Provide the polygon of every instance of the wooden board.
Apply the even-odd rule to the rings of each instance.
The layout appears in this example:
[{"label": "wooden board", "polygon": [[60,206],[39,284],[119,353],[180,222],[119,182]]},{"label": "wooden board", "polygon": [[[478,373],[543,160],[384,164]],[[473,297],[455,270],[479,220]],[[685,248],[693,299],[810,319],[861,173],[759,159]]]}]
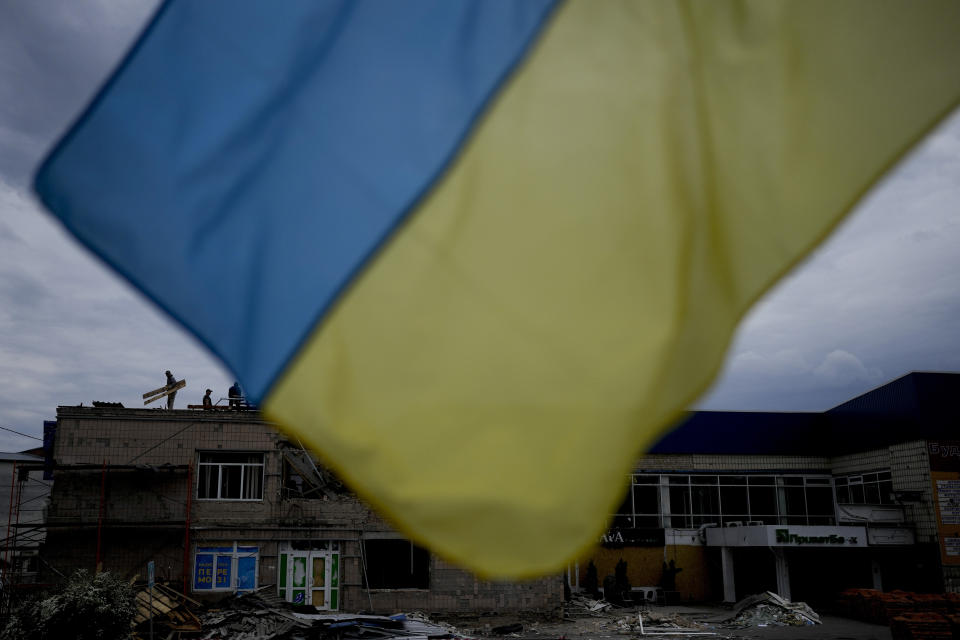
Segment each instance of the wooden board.
[{"label": "wooden board", "polygon": [[173,384],[162,388],[159,394],[144,401],[144,406],[166,396],[186,386],[186,380],[184,379]]}]

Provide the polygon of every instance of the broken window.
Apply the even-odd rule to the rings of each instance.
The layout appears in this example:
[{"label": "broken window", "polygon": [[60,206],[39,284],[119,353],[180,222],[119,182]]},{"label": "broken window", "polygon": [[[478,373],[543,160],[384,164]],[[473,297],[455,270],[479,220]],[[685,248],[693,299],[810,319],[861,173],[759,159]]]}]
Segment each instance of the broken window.
[{"label": "broken window", "polygon": [[198,499],[223,500],[262,500],[263,494],[264,454],[245,452],[199,452],[197,495]]},{"label": "broken window", "polygon": [[281,496],[285,499],[326,499],[335,500],[346,491],[338,479],[330,472],[317,464],[306,450],[293,448],[285,448],[281,450],[283,462],[282,469],[282,485]]},{"label": "broken window", "polygon": [[429,588],[429,570],[430,558],[427,550],[403,539],[369,539],[363,541],[363,558],[365,562],[364,581],[366,587],[372,589],[395,589],[406,588],[425,589]]}]

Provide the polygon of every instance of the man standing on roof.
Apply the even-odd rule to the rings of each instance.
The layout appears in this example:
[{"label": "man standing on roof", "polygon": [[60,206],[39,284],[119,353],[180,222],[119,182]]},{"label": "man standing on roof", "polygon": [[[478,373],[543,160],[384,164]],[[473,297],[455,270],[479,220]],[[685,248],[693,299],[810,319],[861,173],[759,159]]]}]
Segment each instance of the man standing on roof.
[{"label": "man standing on roof", "polygon": [[229,403],[232,409],[240,410],[241,404],[242,392],[237,380],[228,390]]},{"label": "man standing on roof", "polygon": [[207,389],[204,396],[203,395],[202,404],[204,410],[212,410],[213,406],[211,395],[212,391],[211,389]]},{"label": "man standing on roof", "polygon": [[[172,410],[174,406],[175,397],[177,392],[173,391],[167,395],[167,409]],[[168,370],[165,372],[167,381],[167,387],[170,388],[177,382],[171,371]]]}]

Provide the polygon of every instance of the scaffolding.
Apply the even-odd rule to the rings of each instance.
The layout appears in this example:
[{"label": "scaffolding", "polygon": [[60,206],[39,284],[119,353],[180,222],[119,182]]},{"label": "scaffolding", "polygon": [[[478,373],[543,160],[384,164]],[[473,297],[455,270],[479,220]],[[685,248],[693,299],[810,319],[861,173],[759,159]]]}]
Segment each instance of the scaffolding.
[{"label": "scaffolding", "polygon": [[[101,569],[103,557],[107,552],[104,533],[108,530],[145,527],[183,532],[183,594],[188,595],[189,581],[191,509],[193,465],[179,465],[111,464],[106,461],[100,464],[46,464],[37,462],[19,463],[14,461],[8,503],[8,519],[6,536],[0,548],[0,616],[7,615],[22,598],[34,592],[48,588],[69,577],[45,560],[41,548],[51,530],[96,530],[96,556],[90,570],[95,572]],[[180,519],[164,519],[154,522],[141,519],[128,522],[109,518],[107,494],[110,473],[156,471],[185,472],[184,491],[185,499],[184,517]],[[48,516],[47,509],[53,488],[53,480],[39,479],[40,473],[51,478],[58,472],[64,482],[64,474],[95,473],[99,475],[99,500],[95,521],[84,521],[71,518],[62,522],[52,521]],[[38,581],[38,576],[44,574],[56,577],[56,581]],[[39,513],[39,517],[22,517],[29,513]],[[42,491],[35,491],[37,482],[42,485]]]}]

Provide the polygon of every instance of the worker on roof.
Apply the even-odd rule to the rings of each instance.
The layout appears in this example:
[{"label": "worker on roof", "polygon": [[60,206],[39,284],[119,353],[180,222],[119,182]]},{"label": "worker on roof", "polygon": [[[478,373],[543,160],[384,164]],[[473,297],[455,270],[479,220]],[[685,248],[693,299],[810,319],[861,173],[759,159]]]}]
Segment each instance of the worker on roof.
[{"label": "worker on roof", "polygon": [[228,391],[229,403],[232,408],[239,410],[241,406],[242,392],[238,381],[235,381]]},{"label": "worker on roof", "polygon": [[[167,382],[167,387],[170,388],[174,386],[177,382],[171,371],[167,370],[165,373]],[[174,406],[175,397],[177,392],[173,391],[168,394],[167,399],[167,409],[172,410]]]},{"label": "worker on roof", "polygon": [[205,410],[211,410],[213,406],[211,394],[212,390],[207,388],[202,400],[202,405]]}]

